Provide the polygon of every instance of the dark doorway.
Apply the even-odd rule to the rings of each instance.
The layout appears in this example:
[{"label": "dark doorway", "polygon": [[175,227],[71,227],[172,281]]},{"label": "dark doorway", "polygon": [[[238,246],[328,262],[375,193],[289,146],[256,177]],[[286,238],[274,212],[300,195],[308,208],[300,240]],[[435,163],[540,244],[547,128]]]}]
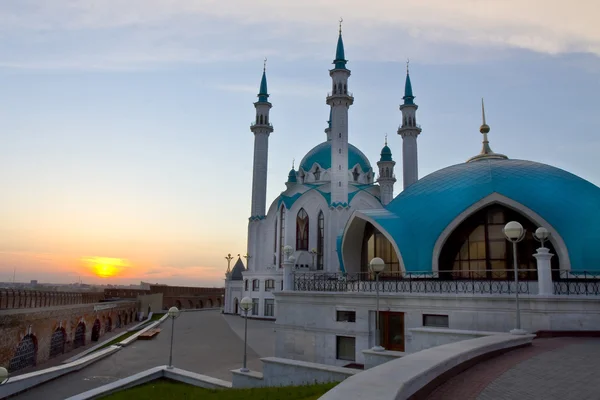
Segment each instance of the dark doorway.
[{"label": "dark doorway", "polygon": [[80,321],[76,328],[75,334],[73,342],[73,347],[74,349],[85,345],[85,338],[86,328],[84,323]]},{"label": "dark doorway", "polygon": [[52,358],[64,353],[65,344],[66,336],[65,332],[63,328],[59,328],[52,334],[50,347],[50,353],[49,358]]},{"label": "dark doorway", "polygon": [[91,336],[91,340],[94,341],[98,341],[100,336],[101,324],[99,319],[96,319],[93,325]]},{"label": "dark doorway", "polygon": [[380,312],[380,336],[381,334],[380,342],[383,347],[388,350],[399,351],[403,352],[405,348],[404,325],[404,313],[398,312]]},{"label": "dark doorway", "polygon": [[28,334],[21,340],[13,357],[10,361],[8,371],[12,372],[20,370],[30,366],[36,366],[37,348],[37,341],[34,335]]}]

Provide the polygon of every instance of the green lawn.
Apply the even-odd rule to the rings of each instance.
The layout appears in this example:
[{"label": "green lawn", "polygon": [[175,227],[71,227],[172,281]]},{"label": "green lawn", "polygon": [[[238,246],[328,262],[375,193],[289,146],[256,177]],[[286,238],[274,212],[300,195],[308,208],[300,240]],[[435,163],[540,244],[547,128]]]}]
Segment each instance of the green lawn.
[{"label": "green lawn", "polygon": [[131,332],[126,332],[116,337],[112,340],[104,345],[95,350],[96,351],[106,348],[110,346],[118,343],[138,332],[139,331],[135,331]]},{"label": "green lawn", "polygon": [[151,320],[154,321],[158,320],[164,316],[166,314],[162,313],[154,313],[152,316]]},{"label": "green lawn", "polygon": [[337,383],[322,384],[307,386],[262,388],[244,389],[224,389],[218,390],[206,389],[165,379],[160,379],[101,398],[107,400],[149,400],[153,399],[168,400],[182,400],[191,399],[216,400],[316,400],[326,392],[335,386]]}]

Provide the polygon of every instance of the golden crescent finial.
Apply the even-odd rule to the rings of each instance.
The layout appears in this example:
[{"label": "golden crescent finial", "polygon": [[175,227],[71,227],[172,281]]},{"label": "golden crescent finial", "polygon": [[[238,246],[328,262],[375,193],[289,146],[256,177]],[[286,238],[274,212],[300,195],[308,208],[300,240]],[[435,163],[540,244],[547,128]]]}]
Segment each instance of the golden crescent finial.
[{"label": "golden crescent finial", "polygon": [[387,146],[387,136],[388,136],[386,132],[385,137],[385,146]]},{"label": "golden crescent finial", "polygon": [[341,36],[342,29],[342,25],[343,19],[344,18],[340,17],[339,24],[339,33]]},{"label": "golden crescent finial", "polygon": [[263,68],[263,72],[266,72],[266,65],[267,59],[265,56],[264,61]]},{"label": "golden crescent finial", "polygon": [[294,169],[295,162],[295,158],[294,157],[292,164],[292,169]]},{"label": "golden crescent finial", "polygon": [[406,65],[406,70],[408,76],[409,73],[409,62],[410,62],[409,58],[407,58]]}]

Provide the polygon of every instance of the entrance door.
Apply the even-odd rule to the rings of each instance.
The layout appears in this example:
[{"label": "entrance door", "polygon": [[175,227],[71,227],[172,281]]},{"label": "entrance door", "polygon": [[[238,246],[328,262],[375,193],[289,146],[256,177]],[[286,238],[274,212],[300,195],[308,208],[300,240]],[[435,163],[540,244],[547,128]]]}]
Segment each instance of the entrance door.
[{"label": "entrance door", "polygon": [[398,312],[380,312],[380,332],[381,338],[380,342],[383,347],[388,350],[399,351],[403,352],[405,348],[404,325],[404,313]]}]

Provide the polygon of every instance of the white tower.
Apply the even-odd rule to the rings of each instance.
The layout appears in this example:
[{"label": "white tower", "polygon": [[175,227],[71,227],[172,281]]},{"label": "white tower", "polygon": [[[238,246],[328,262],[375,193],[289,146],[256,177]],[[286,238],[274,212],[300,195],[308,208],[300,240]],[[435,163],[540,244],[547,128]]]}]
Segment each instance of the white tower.
[{"label": "white tower", "polygon": [[273,129],[272,125],[269,121],[269,112],[272,106],[268,99],[266,73],[266,59],[265,61],[258,99],[254,104],[256,111],[256,120],[251,126],[250,130],[254,133],[255,138],[254,145],[253,178],[252,183],[251,220],[260,220],[264,218],[266,214],[266,199],[267,177],[268,155],[268,138]]},{"label": "white tower", "polygon": [[414,98],[407,63],[407,72],[405,86],[405,93],[403,98],[404,102],[400,107],[402,114],[402,124],[397,133],[403,138],[403,150],[402,154],[403,168],[403,187],[405,189],[418,180],[418,162],[417,137],[421,132],[421,128],[416,122],[416,111],[418,107],[414,102]]},{"label": "white tower", "polygon": [[348,91],[347,84],[350,71],[346,67],[347,60],[345,60],[344,49],[341,32],[341,21],[334,65],[334,69],[330,70],[330,75],[332,79],[332,91],[327,97],[326,102],[331,108],[331,128],[329,134],[331,138],[331,203],[334,207],[339,206],[346,207],[348,203],[348,112],[349,106],[353,104],[353,97]]},{"label": "white tower", "polygon": [[387,144],[387,136],[386,134],[385,144],[381,152],[381,157],[377,164],[379,171],[379,176],[378,181],[380,188],[381,203],[385,206],[391,202],[393,198],[393,187],[396,180],[394,173],[395,160],[393,162],[391,151]]}]

